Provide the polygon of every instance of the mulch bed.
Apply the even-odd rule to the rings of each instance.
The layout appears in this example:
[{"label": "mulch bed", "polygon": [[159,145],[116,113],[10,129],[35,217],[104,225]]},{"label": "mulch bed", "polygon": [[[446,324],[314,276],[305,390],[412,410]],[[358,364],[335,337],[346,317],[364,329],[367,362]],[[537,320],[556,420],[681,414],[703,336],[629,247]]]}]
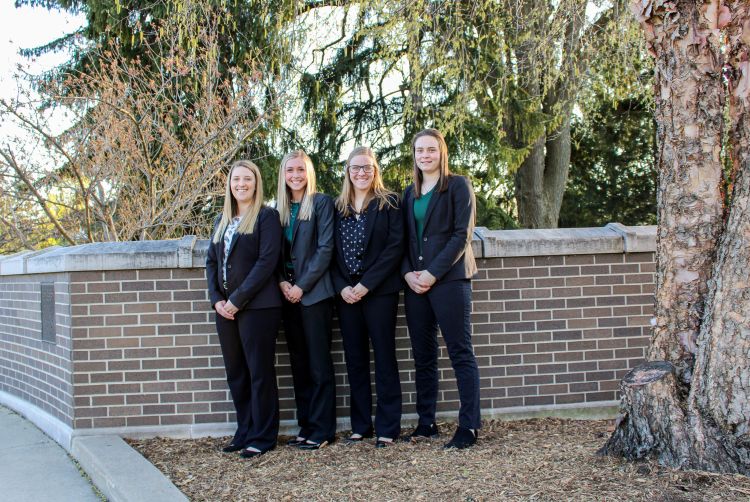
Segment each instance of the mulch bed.
[{"label": "mulch bed", "polygon": [[221,454],[220,447],[230,438],[205,438],[194,440],[156,439],[128,441],[192,500],[421,500],[433,502],[446,500],[481,501],[510,499],[527,500],[628,500],[661,501],[750,500],[750,478],[740,475],[721,475],[697,471],[679,471],[662,467],[654,462],[626,462],[617,458],[596,456],[596,450],[604,444],[612,427],[612,421],[579,421],[552,419],[512,421],[491,421],[484,423],[477,446],[463,451],[443,451],[442,446],[452,432],[453,424],[441,424],[442,440],[416,444],[400,443],[386,449],[375,449],[372,442],[348,446],[342,440],[318,451],[305,452],[283,445],[287,438],[281,438],[278,449],[247,461],[234,454]]}]

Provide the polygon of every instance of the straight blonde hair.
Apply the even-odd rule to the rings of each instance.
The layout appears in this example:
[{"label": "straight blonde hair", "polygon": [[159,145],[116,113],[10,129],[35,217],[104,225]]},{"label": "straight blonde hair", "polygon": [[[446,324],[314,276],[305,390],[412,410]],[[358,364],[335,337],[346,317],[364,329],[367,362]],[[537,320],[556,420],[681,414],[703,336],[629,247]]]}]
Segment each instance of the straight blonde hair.
[{"label": "straight blonde hair", "polygon": [[312,216],[314,208],[313,196],[317,193],[316,186],[316,177],[314,167],[311,159],[303,150],[299,149],[288,153],[283,158],[281,162],[278,176],[277,197],[276,207],[279,213],[282,227],[288,227],[290,223],[291,213],[291,191],[286,184],[285,175],[285,166],[288,161],[295,158],[302,158],[305,165],[307,181],[303,197],[300,204],[300,209],[297,218],[300,220],[310,220]]},{"label": "straight blonde hair", "polygon": [[396,194],[385,187],[381,177],[379,165],[375,155],[371,148],[364,146],[359,146],[354,148],[348,157],[345,166],[344,178],[341,193],[335,201],[336,207],[342,216],[347,217],[352,213],[351,207],[353,206],[355,191],[349,175],[349,169],[351,161],[355,156],[363,155],[369,157],[374,167],[373,178],[368,194],[363,205],[364,209],[374,199],[378,199],[378,210],[382,210],[386,207],[397,208],[395,201]]},{"label": "straight blonde hair", "polygon": [[255,190],[253,196],[253,200],[249,209],[242,218],[237,229],[237,234],[252,234],[259,214],[263,205],[263,185],[260,170],[257,165],[248,160],[238,160],[233,163],[227,176],[225,197],[221,219],[212,240],[215,243],[219,243],[223,237],[225,230],[233,218],[237,215],[238,209],[238,204],[231,191],[231,180],[232,174],[235,168],[242,167],[249,169],[255,177]]},{"label": "straight blonde hair", "polygon": [[437,129],[427,128],[417,133],[414,137],[412,141],[413,169],[413,175],[415,188],[414,193],[415,198],[421,198],[422,173],[417,164],[415,151],[416,141],[421,137],[427,136],[435,138],[438,142],[439,146],[440,162],[439,168],[440,170],[438,182],[436,186],[438,192],[442,192],[448,189],[448,177],[451,175],[448,164],[448,151],[447,142],[442,134]]}]

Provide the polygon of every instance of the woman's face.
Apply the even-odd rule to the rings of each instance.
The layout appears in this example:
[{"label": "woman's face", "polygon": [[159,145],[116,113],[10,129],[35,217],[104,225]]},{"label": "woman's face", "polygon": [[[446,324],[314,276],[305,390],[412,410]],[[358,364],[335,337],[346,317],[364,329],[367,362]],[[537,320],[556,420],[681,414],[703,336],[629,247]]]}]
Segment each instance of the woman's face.
[{"label": "woman's face", "polygon": [[284,167],[284,174],[287,187],[294,193],[303,193],[307,184],[307,172],[304,159],[301,157],[297,157],[288,160]]},{"label": "woman's face", "polygon": [[367,155],[356,155],[349,161],[349,165],[347,169],[349,177],[355,189],[359,191],[369,191],[373,182],[375,170],[375,166],[372,158]]},{"label": "woman's face", "polygon": [[430,174],[439,173],[440,165],[440,151],[438,139],[431,136],[421,136],[416,140],[414,148],[414,154],[417,167],[421,170],[423,174]]},{"label": "woman's face", "polygon": [[256,183],[256,178],[254,172],[245,167],[239,166],[233,169],[231,173],[230,184],[231,193],[239,204],[249,204],[253,199],[255,193]]}]

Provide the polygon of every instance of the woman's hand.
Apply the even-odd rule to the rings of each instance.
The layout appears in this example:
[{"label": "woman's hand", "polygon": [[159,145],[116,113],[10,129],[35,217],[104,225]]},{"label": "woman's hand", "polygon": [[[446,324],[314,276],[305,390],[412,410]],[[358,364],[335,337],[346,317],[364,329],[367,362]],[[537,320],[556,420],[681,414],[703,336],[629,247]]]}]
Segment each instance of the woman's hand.
[{"label": "woman's hand", "polygon": [[227,301],[221,300],[214,305],[214,308],[218,314],[225,318],[229,320],[234,320],[234,314],[227,311],[226,306],[228,303]]},{"label": "woman's hand", "polygon": [[298,303],[301,299],[303,292],[301,288],[296,285],[292,285],[289,289],[285,295],[288,301],[292,303]]},{"label": "woman's hand", "polygon": [[369,291],[365,286],[360,283],[356,284],[352,289],[353,293],[361,300]]},{"label": "woman's hand", "polygon": [[436,282],[437,279],[427,270],[423,270],[418,272],[417,273],[417,279],[420,284],[428,289],[432,287]]},{"label": "woman's hand", "polygon": [[231,315],[233,316],[238,312],[239,308],[234,305],[231,301],[227,301],[224,306],[225,311]]},{"label": "woman's hand", "polygon": [[411,290],[418,294],[423,294],[429,290],[429,286],[424,285],[419,279],[421,272],[413,271],[405,274],[404,278],[408,285]]},{"label": "woman's hand", "polygon": [[350,285],[341,290],[340,294],[343,300],[349,304],[353,304],[359,301],[360,297],[355,294],[354,290]]},{"label": "woman's hand", "polygon": [[283,281],[279,283],[279,285],[280,289],[284,297],[289,301],[288,294],[289,290],[291,289],[292,285],[289,281]]}]

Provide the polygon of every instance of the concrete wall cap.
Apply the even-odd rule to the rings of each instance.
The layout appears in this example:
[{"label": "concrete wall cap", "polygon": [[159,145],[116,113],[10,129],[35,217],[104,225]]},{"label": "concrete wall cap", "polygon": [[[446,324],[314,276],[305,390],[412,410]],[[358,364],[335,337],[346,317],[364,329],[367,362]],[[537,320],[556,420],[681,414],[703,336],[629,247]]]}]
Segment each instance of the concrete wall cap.
[{"label": "concrete wall cap", "polygon": [[28,261],[35,257],[41,256],[59,249],[63,249],[58,246],[54,246],[38,250],[24,251],[4,257],[0,261],[0,275],[17,275],[29,273],[28,266]]},{"label": "concrete wall cap", "polygon": [[[204,268],[209,241],[190,236],[177,240],[117,242],[93,243],[70,247],[55,247],[0,257],[0,276],[83,271],[186,268]],[[656,248],[656,226],[625,226],[616,222],[600,228],[501,230],[491,230],[484,227],[477,227],[472,238],[472,247],[477,258],[637,252],[653,252]]]},{"label": "concrete wall cap", "polygon": [[608,228],[537,229],[507,230],[488,230],[481,227],[476,230],[484,243],[484,258],[499,257],[537,256],[613,253],[622,253],[624,249],[622,236],[617,232]]},{"label": "concrete wall cap", "polygon": [[156,241],[105,242],[58,248],[48,253],[27,259],[27,273],[42,273],[105,270],[118,270],[172,268],[178,268],[178,253],[179,241],[175,240]]},{"label": "concrete wall cap", "polygon": [[606,227],[618,233],[622,237],[624,244],[624,250],[626,253],[641,252],[654,252],[656,249],[656,234],[657,228],[655,225],[647,226],[628,226],[618,223],[609,223]]},{"label": "concrete wall cap", "polygon": [[193,248],[197,241],[197,237],[193,235],[188,235],[178,241],[178,264],[179,268],[193,268]]}]

